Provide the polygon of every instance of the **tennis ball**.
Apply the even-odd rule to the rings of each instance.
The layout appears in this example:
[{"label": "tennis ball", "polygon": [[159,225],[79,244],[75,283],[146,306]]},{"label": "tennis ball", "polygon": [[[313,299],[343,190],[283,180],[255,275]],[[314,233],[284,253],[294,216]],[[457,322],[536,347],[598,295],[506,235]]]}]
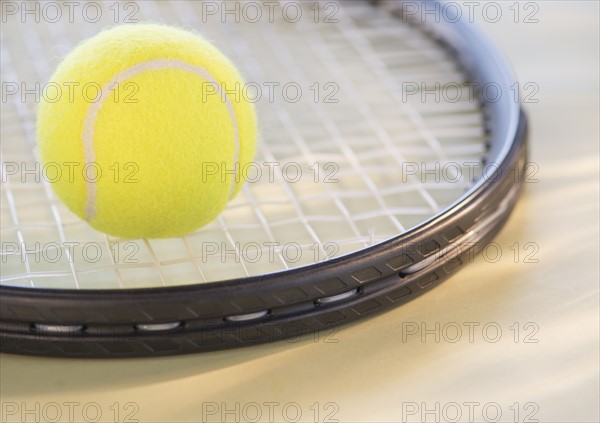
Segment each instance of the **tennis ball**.
[{"label": "tennis ball", "polygon": [[253,105],[242,96],[243,80],[233,64],[208,41],[191,32],[158,24],[138,24],[113,27],[80,44],[58,66],[48,85],[62,94],[42,99],[38,110],[37,133],[40,155],[44,168],[53,168],[52,187],[70,210],[97,229],[110,235],[127,238],[163,238],[186,234],[213,220],[241,188],[240,170],[253,159],[256,145],[256,117]]}]

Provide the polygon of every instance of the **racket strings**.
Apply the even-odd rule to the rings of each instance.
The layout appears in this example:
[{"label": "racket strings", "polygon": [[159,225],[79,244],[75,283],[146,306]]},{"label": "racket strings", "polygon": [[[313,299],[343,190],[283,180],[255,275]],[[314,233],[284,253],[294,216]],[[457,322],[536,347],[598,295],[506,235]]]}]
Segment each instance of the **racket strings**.
[{"label": "racket strings", "polygon": [[[336,23],[313,22],[309,17],[292,24],[276,13],[274,23],[222,22],[215,18],[204,22],[200,2],[138,2],[142,19],[195,28],[217,44],[240,67],[247,80],[265,90],[269,82],[297,84],[303,91],[298,102],[287,101],[278,90],[275,101],[257,101],[261,127],[259,152],[256,161],[264,175],[256,182],[249,182],[219,218],[201,230],[182,238],[163,240],[120,240],[95,232],[57,201],[48,181],[22,183],[9,175],[2,184],[2,242],[17,245],[21,252],[2,250],[3,268],[0,284],[56,288],[128,288],[190,284],[261,274],[293,268],[349,253],[389,238],[426,220],[457,199],[472,183],[459,169],[449,166],[446,181],[435,167],[455,163],[480,163],[485,152],[482,108],[473,101],[421,101],[420,90],[436,93],[435,80],[463,85],[467,80],[448,52],[418,31],[400,22],[389,14],[355,1],[341,4]],[[74,47],[78,40],[92,36],[102,25],[76,24],[41,24],[26,31],[15,31],[3,38],[3,79],[14,81],[47,81],[60,55]],[[12,99],[7,103],[2,118],[2,161],[35,164],[35,103]],[[83,245],[96,244],[102,254],[98,261],[83,257]],[[418,84],[418,94],[402,98],[405,84]],[[301,170],[303,178],[295,182],[284,168]],[[45,257],[60,249],[61,259],[53,263]],[[416,173],[407,174],[407,164],[416,165]],[[74,250],[66,247],[69,242],[80,243]],[[34,58],[32,67],[21,51]],[[276,163],[270,179],[268,163]],[[305,4],[305,17],[313,12]]]}]

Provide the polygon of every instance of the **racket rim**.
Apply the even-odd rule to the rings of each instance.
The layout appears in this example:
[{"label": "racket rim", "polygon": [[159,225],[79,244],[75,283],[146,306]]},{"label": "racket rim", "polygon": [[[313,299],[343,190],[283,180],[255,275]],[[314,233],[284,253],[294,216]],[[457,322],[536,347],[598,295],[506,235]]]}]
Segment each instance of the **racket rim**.
[{"label": "racket rim", "polygon": [[[526,153],[526,117],[518,103],[505,100],[494,108],[507,107],[503,140],[496,140],[494,146],[500,146],[495,157],[502,177],[499,181],[485,175],[454,202],[418,225],[388,239],[345,255],[305,266],[261,275],[195,284],[164,287],[107,289],[75,289],[31,288],[0,285],[0,335],[10,338],[17,334],[25,340],[28,336],[43,336],[28,329],[14,332],[9,325],[55,324],[59,325],[118,322],[125,324],[161,324],[179,320],[186,321],[184,311],[189,316],[195,313],[187,307],[177,310],[177,305],[183,300],[197,305],[198,301],[223,300],[219,306],[227,305],[227,311],[218,313],[210,310],[200,320],[212,315],[220,325],[227,325],[226,318],[233,316],[236,309],[243,315],[267,309],[267,314],[262,316],[263,320],[242,320],[243,325],[260,325],[293,319],[294,313],[278,315],[265,303],[249,306],[236,304],[235,300],[243,302],[243,295],[263,301],[268,293],[272,301],[285,290],[312,287],[312,293],[302,300],[287,303],[282,307],[313,303],[313,311],[297,316],[311,318],[318,314],[349,308],[354,303],[374,295],[385,295],[386,287],[378,291],[368,292],[377,284],[382,284],[392,277],[402,279],[399,269],[391,269],[384,273],[379,265],[374,269],[381,274],[365,282],[351,276],[356,273],[374,266],[374,261],[383,257],[397,255],[404,245],[419,245],[417,240],[428,239],[439,240],[443,229],[467,214],[480,216],[480,208],[485,199],[514,193],[500,217],[482,231],[482,237],[495,235],[503,226],[515,204],[522,187]],[[474,26],[462,23],[454,28],[462,32],[462,37],[472,37],[471,42],[479,43],[478,49],[486,52],[486,57],[494,60],[486,66],[495,68],[504,87],[510,87],[515,80],[507,61],[491,40]],[[97,306],[105,306],[107,311],[138,306],[138,318],[127,320],[97,318],[103,314],[97,311]],[[40,316],[47,317],[37,322],[33,319],[16,319],[14,309],[34,303]],[[60,316],[60,305],[74,303],[82,309],[86,318]],[[358,295],[346,297],[340,301],[318,305],[314,304],[316,300],[341,294],[355,288]],[[443,255],[440,261],[435,261],[418,274],[404,280],[415,281],[418,276],[435,273],[445,263]],[[343,285],[327,292],[319,291],[316,283],[337,280]],[[177,333],[185,333],[186,324],[172,331],[156,331],[153,336],[162,337]],[[509,171],[513,165],[519,169],[519,178],[513,178]],[[164,313],[165,306],[176,312],[166,317]],[[152,307],[157,307],[158,313],[142,313]],[[432,286],[428,285],[414,293],[418,295]],[[475,56],[478,61],[485,60],[480,56]],[[394,285],[402,286],[398,279]],[[195,330],[188,327],[190,334]],[[136,353],[143,355],[142,349]],[[157,352],[147,351],[151,355]]]}]

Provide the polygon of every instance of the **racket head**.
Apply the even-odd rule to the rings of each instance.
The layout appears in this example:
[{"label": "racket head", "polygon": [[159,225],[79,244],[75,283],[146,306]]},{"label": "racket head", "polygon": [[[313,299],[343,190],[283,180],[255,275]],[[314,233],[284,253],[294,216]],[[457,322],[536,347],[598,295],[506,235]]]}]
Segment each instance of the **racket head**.
[{"label": "racket head", "polygon": [[[182,285],[135,288],[120,286],[114,289],[95,289],[93,283],[82,289],[59,289],[0,285],[0,311],[5,350],[45,354],[93,356],[168,354],[214,349],[268,341],[344,323],[402,303],[433,287],[467,262],[466,257],[489,241],[505,222],[519,194],[525,160],[525,120],[518,104],[505,94],[492,103],[479,90],[473,87],[479,112],[484,150],[480,164],[493,163],[495,171],[481,176],[464,187],[452,186],[458,193],[442,207],[414,225],[395,226],[391,217],[383,240],[370,239],[365,246],[365,232],[358,231],[353,240],[360,247],[335,257],[280,269],[252,274],[242,265],[242,275],[234,278]],[[377,5],[342,3],[348,15],[333,31],[362,47],[362,53],[373,53],[357,34],[361,22],[366,26],[361,33],[377,31],[377,25],[391,22],[416,35],[413,43],[437,60],[449,58],[462,79],[480,87],[494,84],[507,91],[514,83],[514,78],[503,57],[483,34],[462,21],[416,21],[396,2],[383,2]],[[326,69],[339,69],[326,59],[328,50],[321,43],[326,35],[309,39],[310,53],[324,61]],[[396,106],[418,130],[423,116],[410,108],[396,91]],[[288,111],[278,112],[278,119],[295,129],[302,125],[288,118],[302,106],[291,103]],[[261,186],[248,186],[239,201],[252,205]],[[336,141],[329,143],[339,151],[346,147],[337,127],[328,132]],[[116,332],[130,340],[126,348],[110,339]],[[396,151],[385,138],[376,138],[380,147]],[[307,137],[287,129],[287,141]],[[280,158],[293,157],[297,151],[276,150]],[[248,339],[240,335],[251,329],[262,335]],[[307,42],[306,38],[295,34],[295,47]],[[291,52],[279,60],[288,69]],[[265,140],[263,145],[274,158],[273,145]],[[384,75],[373,71],[375,75],[388,78],[393,68],[390,64]],[[376,36],[389,35],[381,25]],[[315,154],[304,154],[304,166]],[[347,163],[356,162],[356,154],[347,157]],[[228,226],[217,221],[216,232]],[[375,198],[383,187],[375,184]],[[355,177],[365,171],[359,164]],[[225,35],[235,31],[235,26],[227,29]],[[461,115],[458,108],[450,117]],[[327,127],[329,120],[323,120],[322,126]],[[369,26],[369,18],[378,23]],[[385,63],[381,57],[370,58]],[[299,198],[295,191],[290,197]],[[328,36],[330,29],[322,29]]]}]

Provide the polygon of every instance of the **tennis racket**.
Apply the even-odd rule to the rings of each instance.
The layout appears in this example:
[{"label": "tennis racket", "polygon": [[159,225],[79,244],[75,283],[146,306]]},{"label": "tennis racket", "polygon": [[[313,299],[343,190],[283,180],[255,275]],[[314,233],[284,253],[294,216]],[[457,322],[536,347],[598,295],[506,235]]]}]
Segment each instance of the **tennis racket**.
[{"label": "tennis racket", "polygon": [[[224,16],[215,2],[173,1],[120,2],[119,22],[150,20],[195,29],[213,41],[241,69],[258,109],[260,131],[258,154],[243,189],[216,220],[196,232],[177,239],[119,239],[94,231],[55,198],[50,179],[40,167],[35,138],[35,100],[32,95],[7,94],[2,109],[2,170],[0,316],[1,351],[11,353],[79,357],[124,357],[170,355],[222,349],[268,342],[332,328],[399,306],[436,286],[474,258],[505,224],[521,190],[526,162],[526,120],[513,94],[514,76],[502,55],[479,30],[460,16],[458,10],[438,2],[364,1],[282,2],[257,18],[256,3],[228,3],[231,13]],[[111,22],[78,20],[71,24],[66,18],[59,22],[7,19],[2,32],[2,78],[7,87],[29,87],[46,82],[61,56]],[[104,16],[115,17],[115,10],[102,2]]]}]

